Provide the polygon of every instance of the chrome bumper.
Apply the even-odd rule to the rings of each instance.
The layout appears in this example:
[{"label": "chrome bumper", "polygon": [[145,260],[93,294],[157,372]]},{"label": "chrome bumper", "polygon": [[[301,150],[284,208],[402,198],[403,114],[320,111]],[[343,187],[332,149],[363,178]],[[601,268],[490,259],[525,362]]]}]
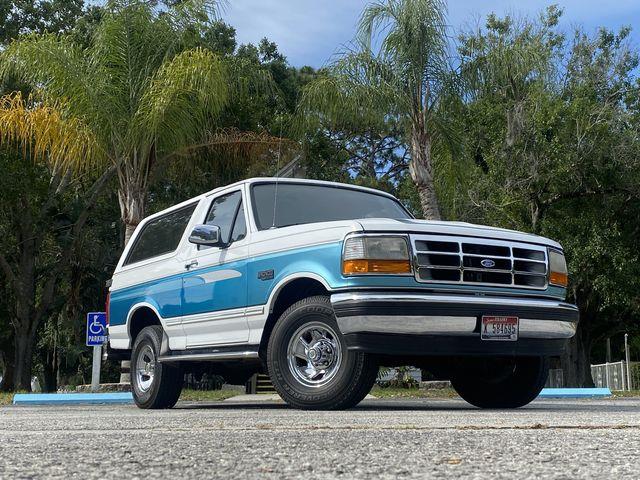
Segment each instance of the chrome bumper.
[{"label": "chrome bumper", "polygon": [[479,337],[480,319],[483,315],[514,316],[519,317],[519,339],[568,339],[575,335],[579,314],[576,306],[566,303],[552,300],[499,297],[448,295],[404,294],[377,292],[355,293],[338,293],[331,296],[331,300],[336,316],[339,328],[344,335],[364,333],[421,335],[463,337]]}]

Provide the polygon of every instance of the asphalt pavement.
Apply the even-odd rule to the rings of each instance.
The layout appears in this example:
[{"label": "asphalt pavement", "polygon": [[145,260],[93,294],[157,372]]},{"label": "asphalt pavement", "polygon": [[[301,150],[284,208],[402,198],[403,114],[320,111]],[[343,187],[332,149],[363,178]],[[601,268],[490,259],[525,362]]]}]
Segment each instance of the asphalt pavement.
[{"label": "asphalt pavement", "polygon": [[132,406],[0,407],[0,478],[176,478],[271,478],[275,479],[384,478],[536,478],[640,478],[640,399],[568,400],[538,400],[527,407],[512,411],[482,411],[459,400],[377,400],[364,401],[357,409],[338,412],[306,412],[293,410],[280,403],[256,404],[225,402],[206,404],[179,404],[178,408],[162,411],[144,411]]}]

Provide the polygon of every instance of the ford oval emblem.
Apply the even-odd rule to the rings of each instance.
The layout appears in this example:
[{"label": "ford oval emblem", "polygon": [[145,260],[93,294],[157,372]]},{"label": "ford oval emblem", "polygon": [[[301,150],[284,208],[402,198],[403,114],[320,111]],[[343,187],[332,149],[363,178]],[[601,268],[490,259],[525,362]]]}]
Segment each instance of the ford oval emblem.
[{"label": "ford oval emblem", "polygon": [[483,267],[488,268],[492,268],[495,266],[495,262],[493,260],[489,259],[484,259],[480,262]]}]

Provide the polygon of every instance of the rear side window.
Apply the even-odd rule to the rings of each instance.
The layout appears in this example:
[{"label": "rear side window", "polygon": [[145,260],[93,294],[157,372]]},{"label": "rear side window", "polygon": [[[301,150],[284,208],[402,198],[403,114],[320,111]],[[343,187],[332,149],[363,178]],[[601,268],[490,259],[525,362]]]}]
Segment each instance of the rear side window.
[{"label": "rear side window", "polygon": [[124,264],[126,265],[169,253],[176,250],[188,223],[195,209],[197,203],[190,205],[157,218],[147,223],[137,237],[133,246],[130,251]]}]

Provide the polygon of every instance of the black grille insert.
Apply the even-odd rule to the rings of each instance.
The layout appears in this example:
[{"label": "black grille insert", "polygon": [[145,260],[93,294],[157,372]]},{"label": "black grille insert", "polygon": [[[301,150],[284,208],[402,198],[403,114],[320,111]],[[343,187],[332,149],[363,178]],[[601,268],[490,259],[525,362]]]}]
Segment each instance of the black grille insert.
[{"label": "black grille insert", "polygon": [[461,273],[459,269],[439,269],[419,268],[419,276],[422,280],[427,281],[436,281],[455,282],[459,282]]},{"label": "black grille insert", "polygon": [[500,272],[478,271],[465,270],[463,273],[463,279],[465,282],[480,283],[496,284],[511,285],[512,281],[512,273]]},{"label": "black grille insert", "polygon": [[546,265],[543,263],[535,262],[520,260],[514,260],[514,271],[518,272],[533,273],[542,274],[546,274]]},{"label": "black grille insert", "polygon": [[546,276],[533,275],[515,274],[514,277],[514,283],[517,285],[540,288],[544,288],[546,284]]},{"label": "black grille insert", "polygon": [[416,241],[416,246],[417,250],[422,251],[442,252],[447,253],[459,253],[459,244],[456,242],[434,241]]},{"label": "black grille insert", "polygon": [[460,258],[458,255],[454,255],[438,254],[431,253],[427,254],[418,254],[418,262],[420,266],[441,266],[460,267]]},{"label": "black grille insert", "polygon": [[511,255],[510,248],[505,246],[501,246],[482,244],[462,243],[462,249],[463,253],[473,254],[480,255],[495,256],[510,257]]},{"label": "black grille insert", "polygon": [[517,258],[527,259],[532,260],[545,261],[545,254],[543,251],[527,249],[514,247],[513,250],[513,256]]}]

